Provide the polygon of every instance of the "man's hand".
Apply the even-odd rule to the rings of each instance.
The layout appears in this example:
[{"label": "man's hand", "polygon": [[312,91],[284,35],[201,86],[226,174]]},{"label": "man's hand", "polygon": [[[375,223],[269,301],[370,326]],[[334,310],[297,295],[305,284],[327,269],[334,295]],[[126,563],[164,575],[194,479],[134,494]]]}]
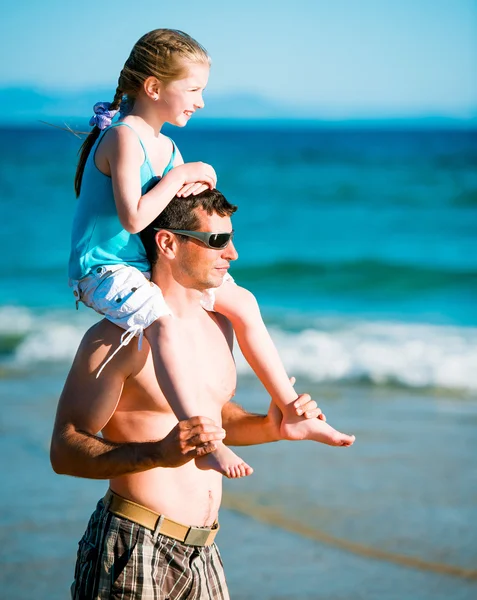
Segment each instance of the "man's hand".
[{"label": "man's hand", "polygon": [[[310,395],[306,393],[299,395],[298,396],[293,405],[298,416],[302,416],[307,419],[311,419],[318,418],[326,422],[326,418],[315,401],[311,399]],[[281,439],[279,434],[282,417],[282,413],[275,403],[272,401],[269,408],[268,415],[267,414],[269,420],[277,434],[277,439]],[[294,385],[296,380],[293,376],[290,379],[291,384]]]},{"label": "man's hand", "polygon": [[215,424],[213,420],[202,416],[196,416],[179,422],[164,439],[159,442],[162,460],[161,461],[161,467],[173,468],[178,467],[197,457],[203,456],[217,449],[215,442],[223,440],[225,436],[225,430]]}]

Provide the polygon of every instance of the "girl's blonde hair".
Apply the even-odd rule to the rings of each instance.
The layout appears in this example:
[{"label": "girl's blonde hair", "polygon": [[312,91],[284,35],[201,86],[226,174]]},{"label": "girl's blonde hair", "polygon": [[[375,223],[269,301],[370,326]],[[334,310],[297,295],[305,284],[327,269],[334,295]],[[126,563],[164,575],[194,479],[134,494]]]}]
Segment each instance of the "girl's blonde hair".
[{"label": "girl's blonde hair", "polygon": [[[116,91],[109,110],[118,110],[122,102],[127,101],[128,106],[133,105],[136,98],[145,80],[152,76],[166,85],[171,82],[182,78],[186,75],[187,63],[205,63],[210,64],[210,59],[205,49],[191,37],[182,31],[170,29],[156,29],[142,36],[135,44],[119,76]],[[84,141],[79,152],[80,156],[77,167],[75,179],[75,187],[76,197],[80,194],[82,178],[86,162],[91,150],[99,135],[101,130],[95,125]]]}]

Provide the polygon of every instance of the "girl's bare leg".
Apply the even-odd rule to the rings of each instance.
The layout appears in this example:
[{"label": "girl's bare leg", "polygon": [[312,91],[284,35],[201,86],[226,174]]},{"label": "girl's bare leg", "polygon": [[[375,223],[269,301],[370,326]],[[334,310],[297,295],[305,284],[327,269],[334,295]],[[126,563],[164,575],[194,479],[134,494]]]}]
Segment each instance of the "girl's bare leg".
[{"label": "girl's bare leg", "polygon": [[253,295],[249,291],[227,281],[216,292],[215,310],[228,318],[231,322],[241,349],[244,356],[282,413],[281,435],[284,439],[295,440],[312,440],[334,446],[349,446],[354,442],[355,437],[340,432],[321,419],[305,419],[297,414],[293,405],[298,396],[290,382],[275,346],[262,319],[258,305]]},{"label": "girl's bare leg", "polygon": [[[198,399],[192,388],[188,383],[191,374],[187,369],[187,362],[184,358],[184,350],[187,346],[187,339],[182,330],[179,320],[169,316],[165,316],[158,319],[145,330],[145,336],[150,345],[157,379],[160,387],[178,420],[184,420],[198,415]],[[195,459],[199,469],[213,469],[225,476],[231,478],[243,477],[252,473],[253,469],[222,442],[218,442],[216,450],[208,455]]]}]

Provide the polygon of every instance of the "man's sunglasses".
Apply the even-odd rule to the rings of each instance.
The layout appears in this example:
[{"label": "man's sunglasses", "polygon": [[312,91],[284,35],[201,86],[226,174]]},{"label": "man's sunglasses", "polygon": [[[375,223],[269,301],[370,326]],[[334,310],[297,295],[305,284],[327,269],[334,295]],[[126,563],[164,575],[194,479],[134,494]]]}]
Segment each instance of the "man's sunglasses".
[{"label": "man's sunglasses", "polygon": [[215,249],[222,249],[226,247],[232,239],[234,235],[234,231],[230,232],[217,233],[197,231],[183,230],[164,228],[154,228],[155,231],[159,231],[163,229],[177,234],[196,239],[200,241],[210,248]]}]

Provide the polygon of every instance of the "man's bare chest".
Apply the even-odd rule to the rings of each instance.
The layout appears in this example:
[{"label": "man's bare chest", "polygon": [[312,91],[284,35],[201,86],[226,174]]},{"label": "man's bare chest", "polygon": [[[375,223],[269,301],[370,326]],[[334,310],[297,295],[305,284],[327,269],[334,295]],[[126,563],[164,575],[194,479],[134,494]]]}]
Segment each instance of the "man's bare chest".
[{"label": "man's bare chest", "polygon": [[[205,405],[220,411],[221,407],[234,395],[236,386],[236,369],[232,353],[230,337],[222,329],[213,317],[204,322],[185,324],[181,332],[180,351],[174,359],[179,362],[177,371],[184,381],[184,386],[198,403],[198,408]],[[126,383],[121,403],[123,407],[133,401],[135,410],[170,412],[170,407],[157,381],[150,351],[145,349],[147,354],[143,366],[137,374],[129,379]]]}]

